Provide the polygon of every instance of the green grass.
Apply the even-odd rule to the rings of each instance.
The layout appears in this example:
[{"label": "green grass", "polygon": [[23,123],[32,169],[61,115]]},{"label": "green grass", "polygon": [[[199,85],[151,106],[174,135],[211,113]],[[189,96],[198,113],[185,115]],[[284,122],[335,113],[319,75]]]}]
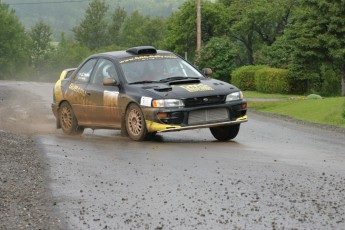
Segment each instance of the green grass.
[{"label": "green grass", "polygon": [[275,98],[282,99],[295,98],[299,98],[300,99],[305,97],[300,95],[295,95],[277,94],[270,94],[262,93],[254,91],[243,91],[245,98]]},{"label": "green grass", "polygon": [[[300,120],[312,122],[317,123],[333,125],[345,128],[345,119],[343,116],[345,109],[345,97],[333,97],[316,100],[307,100],[300,96],[282,95],[261,94],[261,93],[250,92],[249,97],[245,95],[248,99],[248,107],[259,111],[271,113],[284,115]],[[275,101],[260,101],[250,100],[256,98],[276,98],[285,99],[287,100]],[[291,100],[292,97],[295,100]]]}]

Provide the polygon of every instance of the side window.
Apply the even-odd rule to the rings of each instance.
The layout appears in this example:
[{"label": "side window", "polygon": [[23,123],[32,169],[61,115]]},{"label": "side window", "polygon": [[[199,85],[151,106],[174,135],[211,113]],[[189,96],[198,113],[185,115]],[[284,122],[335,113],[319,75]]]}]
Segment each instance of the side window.
[{"label": "side window", "polygon": [[95,71],[92,77],[91,82],[91,83],[103,85],[103,80],[106,79],[110,78],[116,80],[118,83],[118,76],[114,65],[110,60],[104,59],[99,59],[99,60],[95,68]]},{"label": "side window", "polygon": [[90,76],[94,66],[97,60],[98,59],[91,59],[85,63],[77,73],[75,78],[77,82],[81,82],[84,83],[89,82]]},{"label": "side window", "polygon": [[67,71],[65,78],[66,79],[70,78],[72,74],[75,70],[76,69],[71,69]]}]

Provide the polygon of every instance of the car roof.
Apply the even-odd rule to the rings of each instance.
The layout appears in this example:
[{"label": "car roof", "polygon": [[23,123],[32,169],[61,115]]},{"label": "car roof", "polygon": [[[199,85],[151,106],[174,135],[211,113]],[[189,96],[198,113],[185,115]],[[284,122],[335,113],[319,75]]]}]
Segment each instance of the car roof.
[{"label": "car roof", "polygon": [[115,51],[100,53],[89,56],[92,57],[98,57],[103,56],[109,57],[115,59],[121,59],[131,57],[147,55],[167,54],[176,55],[173,53],[168,51],[160,50],[156,50],[156,48],[151,46],[139,46],[137,47],[133,47],[126,50],[119,51]]}]

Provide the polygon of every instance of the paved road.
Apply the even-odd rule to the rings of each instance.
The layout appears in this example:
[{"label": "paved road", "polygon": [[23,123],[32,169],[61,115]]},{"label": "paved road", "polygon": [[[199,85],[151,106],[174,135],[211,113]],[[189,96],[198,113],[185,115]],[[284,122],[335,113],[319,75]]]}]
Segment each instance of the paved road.
[{"label": "paved road", "polygon": [[[151,141],[145,142],[135,142],[121,136],[118,131],[88,130],[81,137],[69,137],[54,129],[54,120],[50,113],[51,91],[51,84],[26,83],[18,84],[8,82],[9,86],[37,96],[35,114],[39,110],[41,125],[35,128],[35,139],[45,155],[50,168],[49,177],[58,213],[64,222],[66,229],[302,229],[345,229],[345,135],[340,133],[271,118],[249,112],[249,122],[242,125],[239,136],[232,142],[216,142],[208,130],[199,130],[161,134]],[[37,122],[34,118],[32,123]]]}]

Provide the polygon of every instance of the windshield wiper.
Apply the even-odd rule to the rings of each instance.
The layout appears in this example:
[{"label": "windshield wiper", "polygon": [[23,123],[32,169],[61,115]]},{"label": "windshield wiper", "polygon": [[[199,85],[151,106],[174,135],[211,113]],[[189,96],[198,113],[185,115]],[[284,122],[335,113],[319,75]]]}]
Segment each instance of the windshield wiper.
[{"label": "windshield wiper", "polygon": [[185,80],[196,79],[200,79],[196,77],[189,77],[175,76],[176,77],[171,77],[160,80],[160,82],[168,82],[172,81]]},{"label": "windshield wiper", "polygon": [[140,81],[128,83],[131,84],[139,84],[152,83],[158,83],[158,81],[154,81],[146,80],[144,81]]}]

